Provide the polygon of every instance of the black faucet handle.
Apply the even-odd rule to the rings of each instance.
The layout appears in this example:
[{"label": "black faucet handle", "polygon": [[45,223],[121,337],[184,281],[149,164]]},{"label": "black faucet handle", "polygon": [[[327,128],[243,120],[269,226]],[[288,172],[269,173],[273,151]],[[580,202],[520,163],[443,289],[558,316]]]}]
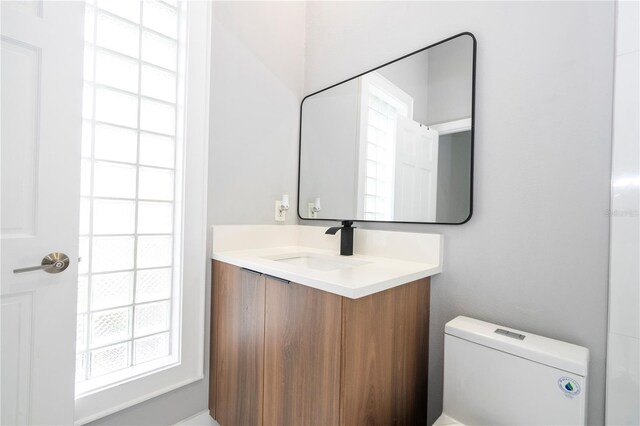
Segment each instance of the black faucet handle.
[{"label": "black faucet handle", "polygon": [[344,227],[341,226],[337,226],[335,227],[331,227],[326,230],[325,233],[326,234],[334,235]]},{"label": "black faucet handle", "polygon": [[327,234],[334,235],[339,231],[346,228],[347,229],[352,229],[356,227],[352,227],[353,221],[349,220],[343,220],[342,222],[342,226],[331,227],[327,229],[328,230],[324,233]]}]

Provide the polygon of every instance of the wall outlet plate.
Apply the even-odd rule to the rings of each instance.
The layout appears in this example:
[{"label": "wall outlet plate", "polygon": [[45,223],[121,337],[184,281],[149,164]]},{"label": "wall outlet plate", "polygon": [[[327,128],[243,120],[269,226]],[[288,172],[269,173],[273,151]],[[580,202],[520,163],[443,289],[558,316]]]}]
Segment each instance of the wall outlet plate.
[{"label": "wall outlet plate", "polygon": [[275,204],[275,220],[279,222],[284,222],[286,218],[286,211],[284,210],[280,210],[281,201],[276,199]]}]

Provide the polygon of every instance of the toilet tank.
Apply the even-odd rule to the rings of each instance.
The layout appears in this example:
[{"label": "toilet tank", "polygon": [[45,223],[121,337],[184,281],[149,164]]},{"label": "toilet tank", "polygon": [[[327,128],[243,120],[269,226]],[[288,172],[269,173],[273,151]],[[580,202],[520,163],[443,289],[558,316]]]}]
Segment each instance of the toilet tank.
[{"label": "toilet tank", "polygon": [[444,381],[443,410],[445,414],[463,424],[473,425],[584,425],[586,421],[587,377],[589,353],[586,348],[466,317],[460,316],[446,324],[445,331]]}]

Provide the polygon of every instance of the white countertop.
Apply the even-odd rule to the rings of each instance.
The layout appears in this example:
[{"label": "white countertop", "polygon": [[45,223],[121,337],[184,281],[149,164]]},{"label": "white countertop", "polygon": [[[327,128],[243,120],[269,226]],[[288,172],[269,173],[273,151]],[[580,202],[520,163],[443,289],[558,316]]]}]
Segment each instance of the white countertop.
[{"label": "white countertop", "polygon": [[364,263],[340,269],[326,270],[313,269],[305,266],[269,259],[269,257],[277,257],[285,255],[304,255],[313,254],[334,257],[338,263],[343,257],[333,251],[301,246],[286,246],[280,247],[218,252],[214,252],[213,259],[314,288],[354,299],[362,297],[439,273],[442,269],[437,265],[355,254],[347,259]]},{"label": "white countertop", "polygon": [[[216,260],[328,292],[355,299],[434,275],[442,271],[442,237],[436,234],[407,233],[384,231],[356,230],[353,256],[342,256],[338,255],[339,236],[324,235],[325,228],[309,226],[236,226],[213,226],[213,247],[211,257]],[[276,260],[282,258],[294,258],[299,256],[319,257],[333,264],[348,263],[348,267],[317,269],[297,263],[295,259],[291,262]]]}]

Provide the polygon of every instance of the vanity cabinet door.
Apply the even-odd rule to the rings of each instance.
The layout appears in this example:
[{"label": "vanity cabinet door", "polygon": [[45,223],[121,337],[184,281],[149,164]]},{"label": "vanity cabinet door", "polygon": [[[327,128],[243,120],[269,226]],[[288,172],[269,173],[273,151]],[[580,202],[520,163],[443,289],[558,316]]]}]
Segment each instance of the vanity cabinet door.
[{"label": "vanity cabinet door", "polygon": [[341,330],[341,312],[342,300],[340,296],[297,284],[266,278],[266,285],[264,415],[264,425],[339,425]]},{"label": "vanity cabinet door", "polygon": [[214,261],[213,267],[212,300],[210,395],[209,405],[211,414],[221,426],[248,425],[262,425],[263,395],[264,331],[265,297],[265,279],[263,275],[221,262]]},{"label": "vanity cabinet door", "polygon": [[430,284],[426,278],[358,299],[343,298],[342,380],[341,425],[425,425],[426,421],[429,322]]}]

